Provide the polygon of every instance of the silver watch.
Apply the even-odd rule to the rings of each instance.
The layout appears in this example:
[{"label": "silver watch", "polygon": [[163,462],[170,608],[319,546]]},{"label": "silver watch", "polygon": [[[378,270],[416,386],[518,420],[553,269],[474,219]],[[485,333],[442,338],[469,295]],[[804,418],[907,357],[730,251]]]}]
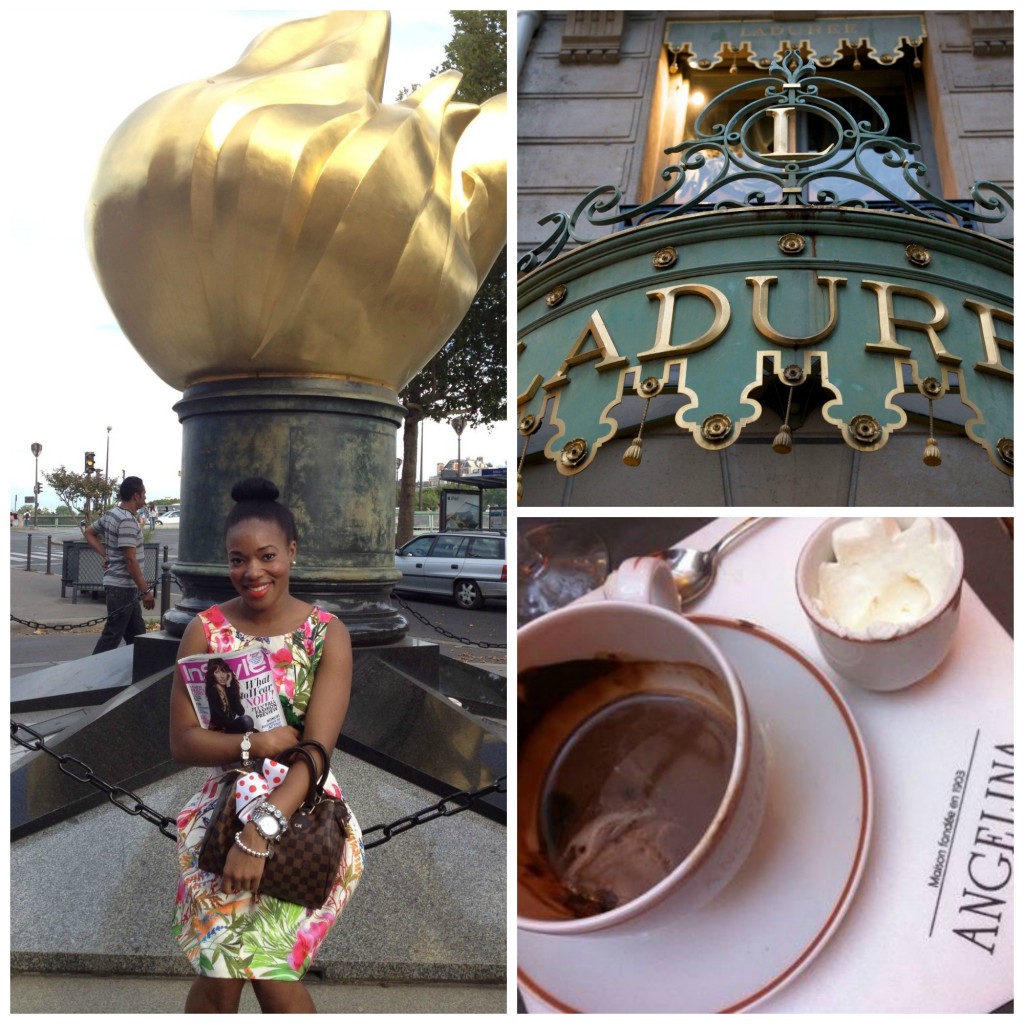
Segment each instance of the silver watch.
[{"label": "silver watch", "polygon": [[254,811],[251,820],[261,837],[270,842],[279,841],[289,826],[289,821],[277,807],[268,801],[263,801]]}]

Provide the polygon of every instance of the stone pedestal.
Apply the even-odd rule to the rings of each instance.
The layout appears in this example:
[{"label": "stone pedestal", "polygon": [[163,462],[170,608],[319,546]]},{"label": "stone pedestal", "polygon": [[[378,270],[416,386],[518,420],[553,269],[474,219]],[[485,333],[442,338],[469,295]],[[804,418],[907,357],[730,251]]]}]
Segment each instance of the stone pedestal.
[{"label": "stone pedestal", "polygon": [[[352,693],[338,748],[394,776],[401,777],[440,796],[483,788],[507,773],[505,680],[483,670],[442,657],[436,644],[409,637],[395,644],[360,648],[354,654]],[[51,724],[60,708],[75,714],[59,727],[43,724],[51,750],[83,761],[101,779],[132,792],[181,770],[170,752],[168,719],[176,646],[167,635],[140,637],[137,644],[85,659],[74,679],[56,678],[53,668],[19,677],[12,707],[46,709]],[[104,790],[82,783],[80,773],[70,774],[43,752],[22,753],[19,748],[10,778],[10,822],[12,838],[28,835],[108,801]],[[476,812],[505,823],[506,793],[491,793],[473,805]],[[121,688],[101,705],[97,691],[116,681]],[[133,658],[136,671],[146,668],[150,675],[127,682]]]},{"label": "stone pedestal", "polygon": [[189,387],[175,407],[183,428],[181,523],[178,560],[172,568],[182,587],[182,600],[164,616],[163,627],[179,638],[195,613],[235,595],[227,571],[222,524],[233,503],[229,493],[236,480],[259,475],[274,481],[281,490],[281,499],[294,513],[298,530],[298,556],[291,574],[291,593],[337,614],[349,628],[354,645],[389,643],[404,635],[408,623],[389,602],[390,590],[399,576],[394,565],[395,515],[395,438],[404,414],[394,392],[383,386],[335,377],[279,376],[210,380]]}]

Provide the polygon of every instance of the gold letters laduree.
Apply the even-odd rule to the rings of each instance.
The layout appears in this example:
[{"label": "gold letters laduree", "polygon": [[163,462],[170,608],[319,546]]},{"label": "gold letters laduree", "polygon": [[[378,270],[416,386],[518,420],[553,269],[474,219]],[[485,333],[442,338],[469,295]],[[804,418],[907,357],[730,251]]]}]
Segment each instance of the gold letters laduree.
[{"label": "gold letters laduree", "polygon": [[784,24],[754,23],[742,24],[740,31],[740,38],[772,38],[807,39],[812,36],[823,35],[848,35],[865,34],[859,24],[854,22],[830,22],[828,23],[788,23]]},{"label": "gold letters laduree", "polygon": [[[727,331],[732,315],[730,301],[720,289],[707,284],[691,283],[656,288],[645,295],[660,304],[653,346],[635,354],[639,362],[689,355],[713,344]],[[963,358],[948,351],[939,334],[950,322],[950,312],[940,297],[923,290],[889,282],[863,279],[860,286],[875,293],[878,313],[878,340],[865,343],[865,352],[906,358],[912,350],[897,341],[896,327],[924,333],[938,362],[952,367],[959,366]],[[752,276],[744,279],[752,289],[751,322],[758,333],[772,343],[793,349],[824,342],[839,324],[839,301],[836,289],[847,284],[847,278],[815,275],[816,282],[826,290],[829,314],[825,324],[808,325],[805,336],[786,336],[772,327],[768,311],[771,288],[779,278],[772,276]],[[630,359],[620,353],[599,311],[595,309],[554,375],[543,383],[547,391],[568,384],[567,370],[595,359],[598,372],[617,371],[630,364]],[[1014,313],[967,297],[961,304],[977,317],[980,346],[985,360],[974,363],[974,370],[1012,381],[1014,372],[1002,362],[1002,351],[1013,351],[1013,341],[997,334],[996,320],[1012,326]],[[672,342],[677,296],[692,295],[707,300],[712,312],[712,325],[692,340]],[[932,315],[927,319],[914,319],[896,314],[895,299],[899,297],[916,299],[931,307]]]}]

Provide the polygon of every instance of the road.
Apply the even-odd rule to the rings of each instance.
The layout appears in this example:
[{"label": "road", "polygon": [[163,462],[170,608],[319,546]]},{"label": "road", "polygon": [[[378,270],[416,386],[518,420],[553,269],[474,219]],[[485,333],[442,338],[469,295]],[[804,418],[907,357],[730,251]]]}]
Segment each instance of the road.
[{"label": "road", "polygon": [[[460,660],[496,666],[505,664],[505,648],[481,647],[480,643],[501,644],[506,642],[506,609],[504,603],[489,601],[478,611],[463,610],[447,599],[402,595],[394,599],[409,623],[409,636],[438,643],[445,654]],[[79,630],[11,635],[11,671],[13,677],[52,664],[89,656],[101,627],[97,625]],[[11,529],[11,568],[24,569],[27,561],[28,539],[31,535],[31,571],[44,573],[46,569],[47,537],[51,538],[51,568],[55,592],[58,596],[63,541],[80,539],[82,533],[74,527],[32,530]],[[69,597],[63,601],[69,615],[76,615],[80,609],[82,622],[103,616],[103,603],[82,598],[73,607]],[[153,538],[172,562],[177,556],[178,531],[176,527],[156,528]],[[13,614],[18,615],[17,585],[12,587],[11,608]]]},{"label": "road", "polygon": [[10,530],[10,563],[13,568],[24,568],[30,554],[32,571],[45,571],[48,551],[51,559],[51,570],[56,574],[60,573],[64,540],[83,540],[82,531],[76,527],[41,527],[35,530],[20,528]]}]

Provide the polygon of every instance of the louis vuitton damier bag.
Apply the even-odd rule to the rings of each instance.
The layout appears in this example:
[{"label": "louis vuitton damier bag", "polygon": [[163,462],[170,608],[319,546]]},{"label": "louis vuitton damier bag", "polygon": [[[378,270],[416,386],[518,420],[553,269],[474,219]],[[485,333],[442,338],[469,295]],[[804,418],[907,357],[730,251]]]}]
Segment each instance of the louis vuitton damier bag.
[{"label": "louis vuitton damier bag", "polygon": [[[329,756],[324,746],[316,741],[302,741],[274,758],[289,766],[298,758],[305,759],[310,769],[311,783],[305,800],[292,816],[287,830],[279,841],[273,844],[273,855],[266,861],[260,887],[263,894],[311,908],[322,906],[329,895],[345,850],[346,835],[345,828],[351,814],[344,800],[325,795],[324,788],[330,768]],[[203,870],[222,875],[228,853],[243,825],[235,810],[234,785],[237,771],[226,775],[200,851],[198,865]],[[309,747],[319,750],[324,764],[322,772],[318,771]]]}]

